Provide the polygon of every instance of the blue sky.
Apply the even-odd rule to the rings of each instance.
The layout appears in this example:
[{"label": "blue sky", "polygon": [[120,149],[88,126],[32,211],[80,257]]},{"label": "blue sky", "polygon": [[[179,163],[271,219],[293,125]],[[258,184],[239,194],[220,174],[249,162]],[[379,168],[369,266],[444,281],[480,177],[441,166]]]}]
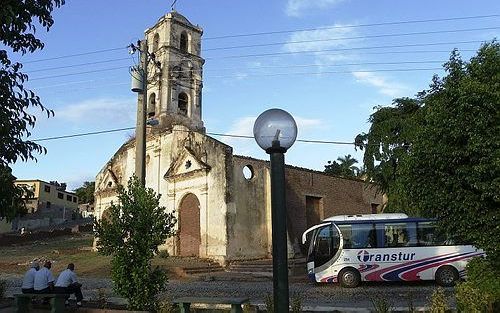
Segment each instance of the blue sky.
[{"label": "blue sky", "polygon": [[[277,107],[289,111],[297,120],[299,127],[298,138],[305,139],[352,142],[356,135],[369,129],[367,120],[376,105],[389,105],[394,97],[410,96],[427,87],[434,73],[442,76],[441,65],[447,60],[452,49],[458,48],[467,60],[483,42],[499,36],[500,17],[492,17],[413,23],[417,21],[500,14],[500,1],[437,1],[281,0],[277,1],[259,0],[248,1],[238,0],[198,1],[177,0],[176,10],[203,28],[202,56],[206,59],[204,70],[203,119],[208,132],[251,135],[254,119],[267,108]],[[29,86],[41,96],[44,105],[55,111],[56,116],[48,119],[37,112],[38,122],[30,138],[33,139],[135,126],[136,97],[130,90],[130,78],[126,67],[134,64],[125,46],[143,37],[143,31],[170,10],[171,1],[88,0],[70,1],[55,12],[55,24],[49,33],[38,33],[46,45],[43,50],[30,55],[15,57],[25,64],[24,70],[30,75]],[[133,131],[39,142],[48,149],[48,153],[38,157],[38,162],[19,162],[13,165],[14,175],[21,179],[34,178],[67,182],[70,189],[79,187],[84,180],[91,180]],[[287,153],[286,160],[289,164],[321,170],[328,161],[347,154],[354,155],[361,163],[363,154],[350,145],[296,143]],[[234,153],[264,159],[268,158],[252,139],[237,139],[213,136],[234,147]],[[65,58],[58,57],[114,48],[122,49]],[[221,38],[216,37],[279,31],[275,34]],[[407,21],[383,25],[376,24]],[[94,71],[86,74],[74,73]],[[254,47],[235,48],[250,45]]]}]

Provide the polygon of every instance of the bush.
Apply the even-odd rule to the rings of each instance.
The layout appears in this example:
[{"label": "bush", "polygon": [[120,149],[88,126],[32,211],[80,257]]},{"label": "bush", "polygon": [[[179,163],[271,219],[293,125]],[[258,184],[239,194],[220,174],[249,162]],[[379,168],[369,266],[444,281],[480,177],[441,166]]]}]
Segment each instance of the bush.
[{"label": "bush", "polygon": [[466,312],[479,313],[486,312],[491,313],[500,311],[500,279],[499,270],[491,264],[491,260],[480,258],[475,258],[469,262],[466,268],[468,280],[465,282],[459,284],[456,289],[457,309],[458,307],[459,312]]},{"label": "bush", "polygon": [[265,302],[266,312],[270,313],[274,313],[274,301],[273,294],[267,294],[265,298]]},{"label": "bush", "polygon": [[169,256],[169,254],[167,250],[162,250],[158,253],[158,257],[163,258],[168,258]]},{"label": "bush", "polygon": [[155,311],[157,313],[175,313],[179,312],[179,309],[177,305],[172,303],[172,302],[167,300],[167,301],[160,302],[157,306],[157,307]]},{"label": "bush", "polygon": [[372,303],[374,310],[374,312],[379,313],[390,313],[392,310],[392,306],[391,304],[386,298],[382,297],[374,297],[370,299]]},{"label": "bush", "polygon": [[448,300],[444,292],[443,288],[440,287],[435,290],[431,296],[430,301],[430,305],[429,303],[430,308],[429,312],[432,313],[445,313],[450,311],[450,309],[448,305]]},{"label": "bush", "polygon": [[291,312],[295,313],[299,313],[302,312],[302,298],[300,295],[296,294],[291,298]]},{"label": "bush", "polygon": [[0,280],[0,299],[3,299],[5,297],[5,293],[6,291],[7,285],[5,280]]},{"label": "bush", "polygon": [[158,206],[160,197],[150,188],[146,189],[140,183],[137,178],[133,177],[129,181],[126,189],[121,186],[118,187],[118,195],[119,203],[111,205],[108,218],[104,218],[94,223],[95,235],[97,239],[97,248],[100,254],[112,256],[111,276],[114,284],[114,290],[120,295],[128,300],[129,308],[133,310],[154,310],[157,303],[157,295],[164,290],[167,279],[165,272],[158,267],[152,269],[151,260],[158,251],[158,246],[164,243],[167,238],[173,236],[176,219],[172,213],[166,213],[166,208]]},{"label": "bush", "polygon": [[249,302],[246,302],[243,306],[242,311],[243,309],[243,313],[249,313],[258,312],[258,310],[256,310],[256,308],[252,306]]}]

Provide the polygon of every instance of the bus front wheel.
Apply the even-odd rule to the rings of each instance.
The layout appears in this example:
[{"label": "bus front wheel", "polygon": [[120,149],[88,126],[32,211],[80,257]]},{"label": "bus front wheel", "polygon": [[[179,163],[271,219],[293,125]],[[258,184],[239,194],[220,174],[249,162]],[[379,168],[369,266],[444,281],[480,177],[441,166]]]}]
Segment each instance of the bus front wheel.
[{"label": "bus front wheel", "polygon": [[359,272],[356,269],[352,268],[347,268],[342,270],[339,274],[339,281],[341,286],[344,287],[349,288],[353,288],[357,287],[360,283],[361,279]]},{"label": "bus front wheel", "polygon": [[436,282],[440,285],[444,287],[450,287],[455,285],[459,278],[459,275],[457,271],[454,267],[450,266],[442,266],[436,271],[435,278]]}]

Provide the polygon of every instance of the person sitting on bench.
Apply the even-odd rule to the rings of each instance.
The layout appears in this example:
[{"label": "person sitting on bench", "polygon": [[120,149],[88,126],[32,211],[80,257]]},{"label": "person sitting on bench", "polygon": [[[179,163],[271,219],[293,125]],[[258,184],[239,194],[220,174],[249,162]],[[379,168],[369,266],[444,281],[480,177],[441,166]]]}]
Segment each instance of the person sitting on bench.
[{"label": "person sitting on bench", "polygon": [[25,273],[23,280],[22,286],[21,286],[23,295],[24,294],[33,294],[34,292],[34,281],[36,272],[39,270],[39,263],[37,262],[32,262],[31,265],[30,269]]},{"label": "person sitting on bench", "polygon": [[51,293],[53,289],[54,285],[54,278],[51,271],[50,270],[51,266],[51,262],[47,260],[44,264],[44,267],[37,271],[35,275],[34,282],[34,289],[35,293],[40,294],[44,294]]},{"label": "person sitting on bench", "polygon": [[76,274],[74,271],[75,267],[73,263],[69,263],[66,270],[62,271],[58,277],[57,281],[55,285],[55,289],[56,293],[61,293],[70,295],[75,294],[78,306],[82,306],[81,300],[82,302],[83,296],[81,290],[81,285],[78,281]]}]

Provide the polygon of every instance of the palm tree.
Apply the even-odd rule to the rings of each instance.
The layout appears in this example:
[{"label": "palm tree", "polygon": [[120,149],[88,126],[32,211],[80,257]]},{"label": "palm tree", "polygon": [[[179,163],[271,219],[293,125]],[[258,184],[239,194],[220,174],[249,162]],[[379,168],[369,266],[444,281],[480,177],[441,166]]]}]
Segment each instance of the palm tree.
[{"label": "palm tree", "polygon": [[336,158],[339,163],[341,170],[342,176],[347,177],[357,177],[358,174],[360,170],[355,164],[359,162],[349,154],[342,157]]}]

